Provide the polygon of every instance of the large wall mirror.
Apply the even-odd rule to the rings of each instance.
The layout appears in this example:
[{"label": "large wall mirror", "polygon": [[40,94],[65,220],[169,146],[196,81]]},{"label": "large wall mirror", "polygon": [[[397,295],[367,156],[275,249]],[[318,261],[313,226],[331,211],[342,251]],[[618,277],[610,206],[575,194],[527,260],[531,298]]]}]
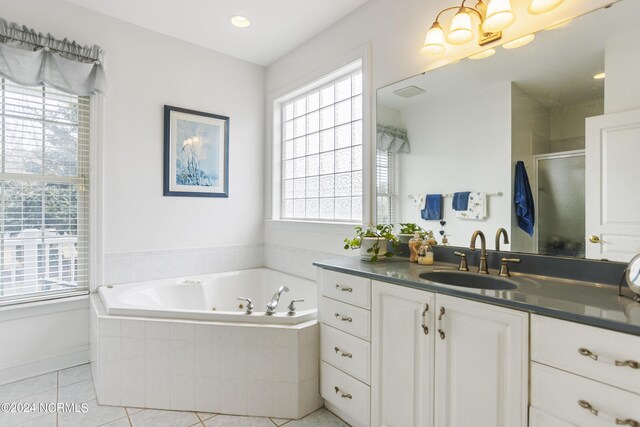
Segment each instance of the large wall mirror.
[{"label": "large wall mirror", "polygon": [[[530,43],[514,50],[496,46],[494,56],[482,59],[465,59],[379,89],[377,95],[378,154],[377,159],[378,222],[416,223],[435,232],[444,230],[451,245],[468,247],[471,233],[478,228],[487,236],[488,248],[493,249],[495,232],[502,227],[509,231],[510,244],[502,245],[503,250],[558,256],[627,261],[640,250],[640,198],[636,189],[640,180],[640,109],[640,63],[640,0],[622,0],[614,4],[537,33]],[[516,178],[516,165],[519,161],[524,165],[533,199],[535,222],[530,234],[518,225],[514,200],[514,185],[522,185],[522,180]],[[478,219],[470,219],[464,211],[454,210],[452,196],[461,192],[481,193],[481,212]],[[425,194],[442,194],[442,221],[423,219],[421,211]]]}]

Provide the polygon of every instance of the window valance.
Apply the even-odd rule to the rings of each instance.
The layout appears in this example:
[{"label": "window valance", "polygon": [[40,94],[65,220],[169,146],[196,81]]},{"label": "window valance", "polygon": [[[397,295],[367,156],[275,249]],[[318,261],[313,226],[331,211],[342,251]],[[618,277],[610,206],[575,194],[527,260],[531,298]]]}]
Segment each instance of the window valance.
[{"label": "window valance", "polygon": [[0,75],[25,86],[33,86],[44,84],[75,95],[88,95],[106,92],[107,84],[103,62],[104,58],[104,51],[97,45],[84,46],[66,39],[60,40],[49,34],[43,34],[27,27],[12,23],[0,18]]},{"label": "window valance", "polygon": [[391,126],[377,125],[377,134],[376,143],[378,150],[387,151],[394,153],[410,153],[410,146],[406,130]]}]

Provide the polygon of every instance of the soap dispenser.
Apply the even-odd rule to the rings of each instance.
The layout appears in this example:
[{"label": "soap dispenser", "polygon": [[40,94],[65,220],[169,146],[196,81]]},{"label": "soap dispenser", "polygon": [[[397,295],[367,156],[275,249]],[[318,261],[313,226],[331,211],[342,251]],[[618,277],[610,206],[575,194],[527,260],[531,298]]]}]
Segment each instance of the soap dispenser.
[{"label": "soap dispenser", "polygon": [[409,260],[411,262],[418,262],[418,251],[420,247],[421,247],[423,242],[418,231],[414,235],[414,237],[410,240],[408,244],[410,253]]},{"label": "soap dispenser", "polygon": [[432,265],[434,262],[434,254],[433,249],[428,240],[424,240],[423,244],[420,247],[418,253],[418,263],[422,265]]}]

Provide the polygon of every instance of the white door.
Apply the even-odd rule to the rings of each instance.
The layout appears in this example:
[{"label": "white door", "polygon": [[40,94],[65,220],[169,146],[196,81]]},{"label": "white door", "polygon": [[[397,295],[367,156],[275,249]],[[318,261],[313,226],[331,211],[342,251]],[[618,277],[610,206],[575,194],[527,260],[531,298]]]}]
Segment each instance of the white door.
[{"label": "white door", "polygon": [[640,252],[640,198],[637,186],[640,182],[640,110],[631,111],[588,118],[586,122],[586,243],[586,258],[628,261],[636,254]]},{"label": "white door", "polygon": [[372,426],[404,427],[421,426],[428,427],[433,425],[433,372],[434,336],[436,332],[433,327],[434,293],[373,281],[372,286],[372,377],[371,389]]},{"label": "white door", "polygon": [[528,385],[528,313],[438,294],[436,298],[435,377],[435,427],[525,427],[527,423]]}]

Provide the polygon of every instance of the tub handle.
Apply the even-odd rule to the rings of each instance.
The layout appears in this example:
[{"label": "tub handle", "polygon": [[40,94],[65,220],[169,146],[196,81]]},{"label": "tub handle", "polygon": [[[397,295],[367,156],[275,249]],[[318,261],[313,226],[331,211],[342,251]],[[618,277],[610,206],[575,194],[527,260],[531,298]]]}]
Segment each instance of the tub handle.
[{"label": "tub handle", "polygon": [[288,306],[288,311],[287,315],[289,316],[293,316],[297,313],[295,313],[296,310],[295,303],[300,302],[304,302],[304,299],[293,299],[295,300],[291,300],[290,304]]},{"label": "tub handle", "polygon": [[335,313],[334,316],[339,319],[339,320],[348,322],[352,322],[352,318],[350,317],[342,317],[339,313]]},{"label": "tub handle", "polygon": [[239,297],[236,299],[240,301],[244,301],[248,304],[246,304],[246,309],[245,314],[252,314],[255,307],[252,302],[251,299],[243,297]]}]

